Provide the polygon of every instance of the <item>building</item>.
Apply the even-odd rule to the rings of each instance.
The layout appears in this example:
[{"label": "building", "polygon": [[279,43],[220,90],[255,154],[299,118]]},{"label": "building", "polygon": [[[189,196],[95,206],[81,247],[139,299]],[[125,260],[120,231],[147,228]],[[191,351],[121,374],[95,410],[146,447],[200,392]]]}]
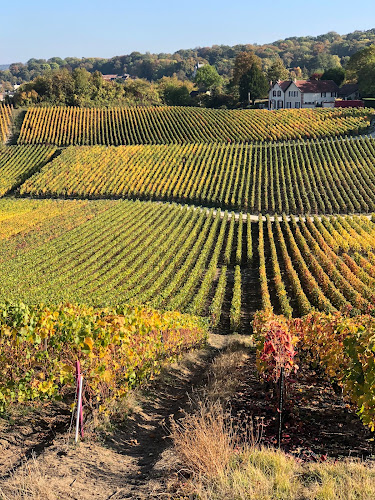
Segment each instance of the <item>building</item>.
[{"label": "building", "polygon": [[103,80],[108,81],[114,81],[119,78],[122,78],[119,75],[115,74],[103,74],[102,76]]},{"label": "building", "polygon": [[125,74],[121,75],[115,74],[103,74],[102,76],[103,80],[110,82],[111,81],[115,81],[119,79],[124,81],[130,79],[130,74]]},{"label": "building", "polygon": [[285,81],[279,81],[271,85],[269,93],[268,108],[272,110],[279,109],[291,109],[323,107],[333,107],[336,97],[338,96],[339,88],[335,82],[331,80],[287,80]]},{"label": "building", "polygon": [[340,99],[347,100],[357,100],[360,98],[359,87],[358,89],[358,84],[344,84],[339,90],[338,96]]},{"label": "building", "polygon": [[193,80],[196,76],[198,69],[199,69],[204,66],[206,65],[203,63],[201,63],[197,62],[194,67],[194,69],[192,75]]},{"label": "building", "polygon": [[354,100],[344,99],[337,99],[335,102],[335,107],[338,108],[364,108],[365,104],[363,100],[358,99]]}]

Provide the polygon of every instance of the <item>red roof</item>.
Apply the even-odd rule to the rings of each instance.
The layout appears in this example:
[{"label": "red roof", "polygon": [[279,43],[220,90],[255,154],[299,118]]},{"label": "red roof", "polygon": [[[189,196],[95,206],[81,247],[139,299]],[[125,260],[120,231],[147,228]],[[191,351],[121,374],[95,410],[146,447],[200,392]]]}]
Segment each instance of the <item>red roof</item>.
[{"label": "red roof", "polygon": [[298,80],[294,81],[290,80],[283,81],[277,82],[281,89],[285,92],[289,86],[293,83],[300,89],[302,93],[310,93],[333,92],[338,92],[339,88],[336,83],[332,80]]},{"label": "red roof", "polygon": [[297,80],[295,83],[298,88],[304,93],[311,93],[332,92],[338,92],[339,88],[336,83],[332,80]]},{"label": "red roof", "polygon": [[104,80],[112,80],[117,78],[119,76],[116,74],[103,74],[102,77]]}]

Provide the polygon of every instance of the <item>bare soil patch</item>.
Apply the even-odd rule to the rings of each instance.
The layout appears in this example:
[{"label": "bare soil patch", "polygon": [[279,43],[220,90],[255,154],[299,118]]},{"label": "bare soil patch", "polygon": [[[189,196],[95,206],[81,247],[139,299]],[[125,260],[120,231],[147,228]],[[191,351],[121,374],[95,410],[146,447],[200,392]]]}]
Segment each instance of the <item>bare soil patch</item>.
[{"label": "bare soil patch", "polygon": [[[263,444],[273,446],[276,441],[278,415],[271,389],[260,381],[255,365],[255,353],[230,336],[212,335],[208,348],[186,354],[181,361],[166,369],[161,377],[133,395],[132,411],[122,423],[88,435],[78,446],[67,444],[70,416],[69,409],[50,404],[37,406],[33,412],[21,414],[13,421],[3,421],[0,428],[0,498],[16,500],[23,498],[54,500],[156,499],[176,498],[181,484],[190,475],[174,450],[170,438],[171,420],[179,421],[187,413],[194,411],[196,400],[220,400],[232,413],[235,424],[246,426],[250,416],[264,420]],[[369,457],[373,451],[372,436],[323,376],[305,368],[297,373],[296,380],[288,394],[282,448],[302,461],[325,461],[326,457]],[[28,495],[19,493],[28,490]]]},{"label": "bare soil patch", "polygon": [[[132,413],[125,419],[122,426],[90,435],[77,446],[73,444],[67,445],[70,414],[66,407],[60,416],[61,408],[51,405],[42,405],[38,411],[20,415],[17,421],[4,421],[0,430],[1,462],[0,490],[7,499],[25,498],[19,495],[30,467],[35,467],[47,486],[51,500],[74,499],[78,500],[101,499],[144,499],[165,497],[171,470],[179,467],[171,447],[170,434],[170,418],[178,420],[189,405],[194,392],[206,384],[210,365],[230,340],[229,336],[212,335],[208,348],[186,354],[181,361],[168,368],[160,377],[137,394]],[[42,486],[28,485],[31,489],[36,487],[33,498],[43,498]],[[30,465],[34,450],[36,454]]]}]

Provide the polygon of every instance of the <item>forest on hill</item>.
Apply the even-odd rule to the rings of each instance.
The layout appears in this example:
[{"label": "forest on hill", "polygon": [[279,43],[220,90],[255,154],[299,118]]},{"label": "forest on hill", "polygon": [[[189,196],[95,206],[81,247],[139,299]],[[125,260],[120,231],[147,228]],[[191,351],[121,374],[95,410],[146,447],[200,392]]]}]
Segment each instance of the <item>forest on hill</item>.
[{"label": "forest on hill", "polygon": [[342,36],[332,32],[318,37],[291,38],[268,45],[238,45],[233,47],[219,46],[177,52],[171,55],[134,53],[109,59],[52,58],[48,60],[32,59],[25,64],[19,63],[11,64],[7,70],[0,72],[0,92],[4,92],[5,102],[17,106],[27,106],[35,104],[64,106],[94,107],[146,105],[191,106],[234,109],[249,106],[249,98],[254,107],[256,100],[267,98],[270,81],[298,79],[313,79],[332,80],[339,86],[346,83],[357,83],[361,98],[372,98],[375,94],[375,30]]},{"label": "forest on hill", "polygon": [[358,51],[375,43],[375,28],[367,31],[355,31],[345,35],[341,35],[333,31],[318,36],[290,37],[267,44],[241,44],[233,46],[217,45],[179,50],[172,54],[162,53],[156,54],[135,52],[125,55],[115,56],[109,59],[97,58],[53,57],[47,60],[33,58],[25,63],[17,62],[10,65],[8,69],[0,71],[0,82],[20,83],[30,81],[48,71],[63,68],[71,70],[78,68],[83,68],[92,73],[98,71],[104,74],[115,74],[120,75],[127,74],[135,78],[143,78],[150,81],[154,81],[175,75],[181,80],[192,79],[194,68],[196,62],[213,65],[224,79],[229,79],[232,73],[236,56],[242,51],[251,51],[261,58],[263,69],[267,69],[272,63],[275,58],[280,57],[287,68],[299,69],[304,77],[316,71],[323,71],[332,67],[343,66],[347,63],[350,57]]}]

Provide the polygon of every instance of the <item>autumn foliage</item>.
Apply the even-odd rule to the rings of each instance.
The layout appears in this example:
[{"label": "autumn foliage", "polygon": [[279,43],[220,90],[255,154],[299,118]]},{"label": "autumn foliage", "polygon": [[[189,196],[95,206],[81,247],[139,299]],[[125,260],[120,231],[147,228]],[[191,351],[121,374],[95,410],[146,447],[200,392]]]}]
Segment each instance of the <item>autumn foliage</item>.
[{"label": "autumn foliage", "polygon": [[[288,319],[259,312],[255,317],[253,325],[256,337],[264,340],[260,347],[259,365],[262,370],[274,373],[274,354],[278,348],[279,342],[275,343],[275,339],[285,338],[285,331],[290,335],[290,340],[286,341],[286,346],[294,345],[294,339],[298,339],[298,355],[301,366],[308,363],[321,366],[328,378],[342,387],[344,395],[356,410],[364,424],[374,431],[375,423],[375,318],[365,315],[348,318],[339,313],[329,314],[313,312],[301,318]],[[285,364],[285,357],[281,356],[281,361]]]},{"label": "autumn foliage", "polygon": [[298,341],[297,337],[293,335],[289,328],[288,320],[282,316],[277,316],[268,311],[257,313],[254,319],[253,326],[257,341],[257,368],[265,379],[275,382],[279,380],[282,368],[286,378],[292,373],[297,371],[298,367],[295,361],[295,346]]},{"label": "autumn foliage", "polygon": [[366,109],[298,109],[276,111],[260,110],[228,110],[172,106],[160,107],[98,108],[61,107],[29,108],[24,119],[19,139],[19,144],[41,144],[48,143],[60,146],[77,145],[115,145],[193,143],[232,143],[262,141],[271,141],[353,135],[364,132],[368,129],[373,111]]},{"label": "autumn foliage", "polygon": [[22,403],[28,400],[60,399],[74,393],[75,383],[74,377],[76,360],[80,361],[85,383],[85,401],[91,408],[105,411],[108,401],[125,397],[130,389],[159,372],[164,363],[173,360],[183,352],[203,344],[207,334],[204,320],[174,312],[161,313],[155,310],[132,306],[125,306],[100,309],[69,304],[54,307],[38,306],[28,306],[21,303],[5,303],[0,306],[0,411],[4,411],[8,405],[15,402]]}]

